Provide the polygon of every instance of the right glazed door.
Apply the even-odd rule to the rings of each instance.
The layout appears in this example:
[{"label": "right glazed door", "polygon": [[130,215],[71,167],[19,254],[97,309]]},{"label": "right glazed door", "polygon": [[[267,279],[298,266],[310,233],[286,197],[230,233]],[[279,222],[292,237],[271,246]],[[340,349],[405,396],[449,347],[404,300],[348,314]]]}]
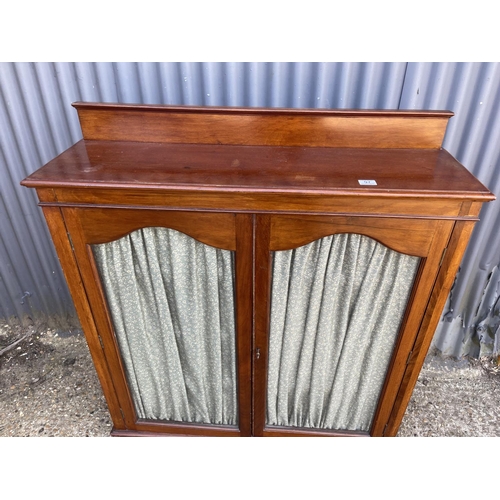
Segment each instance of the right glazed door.
[{"label": "right glazed door", "polygon": [[255,280],[254,410],[253,435],[381,435],[393,408],[399,386],[440,265],[453,225],[453,221],[389,217],[260,215],[256,219]]}]

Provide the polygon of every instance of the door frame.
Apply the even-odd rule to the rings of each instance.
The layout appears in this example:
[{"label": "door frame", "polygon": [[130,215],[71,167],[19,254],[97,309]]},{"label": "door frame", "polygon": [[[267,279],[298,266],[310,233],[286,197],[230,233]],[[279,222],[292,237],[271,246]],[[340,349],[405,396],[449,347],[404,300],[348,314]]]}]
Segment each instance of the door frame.
[{"label": "door frame", "polygon": [[[81,284],[91,310],[96,327],[87,334],[98,337],[91,343],[101,347],[111,382],[102,388],[107,400],[118,402],[122,420],[116,418],[116,426],[111,435],[144,435],[160,433],[183,435],[245,436],[251,435],[251,351],[252,307],[252,268],[253,254],[252,235],[252,215],[217,212],[189,212],[185,211],[86,207],[62,207],[61,212],[66,226],[81,279]],[[143,227],[167,227],[184,233],[205,244],[235,252],[235,287],[238,408],[238,425],[234,426],[149,420],[139,419],[135,411],[109,310],[92,251],[91,245],[110,242]],[[112,417],[115,425],[116,410]]]},{"label": "door frame", "polygon": [[[368,436],[382,436],[392,414],[397,412],[396,397],[404,375],[411,352],[439,270],[443,253],[447,245],[455,222],[451,220],[339,215],[297,215],[267,214],[256,216],[255,259],[255,288],[258,299],[254,305],[255,332],[253,384],[254,417],[252,433],[257,436]],[[399,252],[420,257],[421,261],[414,282],[406,310],[402,320],[372,423],[370,432],[267,426],[266,421],[267,375],[271,293],[272,251],[297,248],[320,238],[341,233],[357,233],[373,238],[389,248]]]}]

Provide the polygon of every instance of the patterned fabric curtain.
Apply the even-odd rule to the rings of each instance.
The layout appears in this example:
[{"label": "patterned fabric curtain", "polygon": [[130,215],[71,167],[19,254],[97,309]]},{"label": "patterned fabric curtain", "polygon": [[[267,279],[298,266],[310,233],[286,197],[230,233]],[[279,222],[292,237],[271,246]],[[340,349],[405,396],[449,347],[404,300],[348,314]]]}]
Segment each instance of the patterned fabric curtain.
[{"label": "patterned fabric curtain", "polygon": [[234,282],[234,263],[233,252],[210,247],[174,230],[163,228],[146,228],[134,232],[116,241],[92,246],[108,305],[136,411],[139,418],[186,422],[237,425],[238,416],[236,372]]},{"label": "patterned fabric curtain", "polygon": [[393,251],[370,238],[355,234],[339,234],[323,238],[294,250],[274,252],[273,263],[269,364],[268,369],[267,422],[269,425],[369,431],[395,342],[406,307],[420,259]]}]

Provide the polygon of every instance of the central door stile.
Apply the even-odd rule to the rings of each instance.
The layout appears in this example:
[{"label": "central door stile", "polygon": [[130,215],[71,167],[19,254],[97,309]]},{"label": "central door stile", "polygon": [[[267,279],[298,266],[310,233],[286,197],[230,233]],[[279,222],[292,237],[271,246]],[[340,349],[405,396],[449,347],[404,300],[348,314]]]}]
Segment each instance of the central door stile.
[{"label": "central door stile", "polygon": [[263,436],[266,420],[267,373],[268,355],[268,338],[270,303],[271,260],[270,249],[270,233],[271,215],[257,215],[255,223],[255,290],[254,335],[253,358],[254,372],[253,397],[254,405],[253,436]]},{"label": "central door stile", "polygon": [[253,216],[249,214],[236,214],[236,291],[237,347],[238,382],[239,404],[239,425],[241,436],[251,436],[252,414],[252,362],[251,358],[252,348],[253,314]]}]

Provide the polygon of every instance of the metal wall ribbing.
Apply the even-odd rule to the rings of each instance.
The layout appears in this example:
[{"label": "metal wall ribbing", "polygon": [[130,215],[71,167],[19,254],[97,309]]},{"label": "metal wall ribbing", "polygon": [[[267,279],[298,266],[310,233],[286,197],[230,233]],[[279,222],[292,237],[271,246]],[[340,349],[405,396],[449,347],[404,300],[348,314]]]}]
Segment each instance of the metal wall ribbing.
[{"label": "metal wall ribbing", "polygon": [[[11,322],[52,319],[59,324],[74,322],[74,310],[34,192],[19,186],[20,180],[82,138],[76,112],[70,105],[75,101],[182,104],[202,105],[392,109],[450,109],[457,115],[450,120],[444,146],[496,194],[500,193],[499,167],[500,145],[500,63],[238,63],[0,63],[0,318],[7,318]],[[492,202],[484,209],[468,250],[434,342],[435,346],[453,355],[489,353],[499,348],[496,318],[499,280],[500,236],[495,230],[500,213],[497,202]]]},{"label": "metal wall ribbing", "polygon": [[[446,63],[424,64],[408,64],[401,104],[402,109],[451,109],[456,115],[450,120],[443,146],[448,150],[491,190],[499,197],[500,190],[500,63]],[[434,346],[444,353],[458,357],[467,354],[475,357],[500,352],[499,339],[500,310],[499,293],[500,278],[498,268],[500,261],[500,203],[496,201],[484,206],[468,247],[459,273],[434,339]]]}]

